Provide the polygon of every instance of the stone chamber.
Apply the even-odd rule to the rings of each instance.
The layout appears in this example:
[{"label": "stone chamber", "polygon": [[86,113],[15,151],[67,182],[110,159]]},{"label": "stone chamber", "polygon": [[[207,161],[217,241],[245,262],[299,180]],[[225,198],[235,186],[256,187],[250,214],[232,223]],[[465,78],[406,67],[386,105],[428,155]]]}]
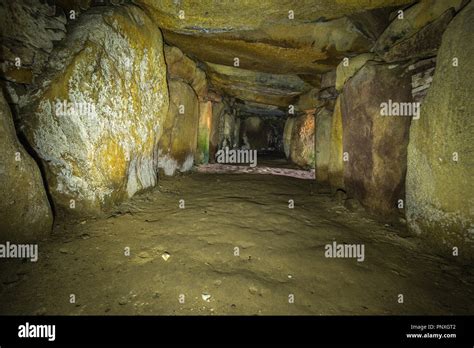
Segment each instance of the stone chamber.
[{"label": "stone chamber", "polygon": [[171,1],[1,0],[0,196],[0,314],[133,315],[319,315],[472,314],[474,310],[474,182],[473,107],[474,3],[464,0],[347,0]]}]

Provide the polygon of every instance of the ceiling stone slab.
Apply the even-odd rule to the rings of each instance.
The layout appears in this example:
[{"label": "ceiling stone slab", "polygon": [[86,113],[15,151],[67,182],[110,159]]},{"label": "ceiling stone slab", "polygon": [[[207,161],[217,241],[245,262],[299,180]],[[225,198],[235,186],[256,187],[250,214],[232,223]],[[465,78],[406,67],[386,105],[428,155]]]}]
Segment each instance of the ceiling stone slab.
[{"label": "ceiling stone slab", "polygon": [[[228,32],[243,30],[253,30],[277,24],[293,24],[298,25],[311,22],[329,20],[346,16],[373,9],[402,5],[415,2],[411,0],[347,0],[343,1],[337,0],[258,0],[241,0],[237,1],[231,0],[202,0],[198,1],[174,0],[135,0],[134,2],[148,9],[159,23],[160,28],[191,34],[200,33],[204,34]],[[294,19],[289,19],[289,11],[293,11]]]},{"label": "ceiling stone slab", "polygon": [[284,109],[276,106],[271,105],[252,102],[243,101],[241,102],[235,102],[234,107],[240,111],[240,115],[246,116],[255,115],[262,117],[270,116],[269,117],[275,116],[278,117],[283,117],[287,114]]},{"label": "ceiling stone slab", "polygon": [[[364,21],[345,18],[383,7],[391,7],[414,2],[410,0],[356,0],[352,1],[316,0],[260,0],[223,1],[203,0],[198,2],[182,1],[167,1],[137,0],[135,2],[147,9],[163,32],[167,42],[200,60],[225,65],[233,65],[234,58],[238,57],[242,68],[272,73],[289,74],[319,74],[335,68],[343,57],[357,55],[371,50],[375,39],[368,34],[373,29],[361,27]],[[294,11],[294,19],[289,19],[288,11]]]},{"label": "ceiling stone slab", "polygon": [[215,89],[223,93],[241,100],[284,107],[286,107],[290,104],[301,94],[309,90],[311,86],[295,75],[271,74],[210,63],[206,63],[206,70],[209,81]]},{"label": "ceiling stone slab", "polygon": [[200,60],[230,66],[234,64],[234,59],[238,57],[240,67],[250,70],[256,70],[270,73],[291,74],[318,74],[332,70],[346,55],[356,55],[370,50],[373,45],[373,41],[361,33],[355,25],[347,18],[343,18],[332,21],[310,24],[303,24],[299,26],[277,25],[257,31],[241,32],[207,35],[194,35],[184,34],[163,30],[166,41]]}]

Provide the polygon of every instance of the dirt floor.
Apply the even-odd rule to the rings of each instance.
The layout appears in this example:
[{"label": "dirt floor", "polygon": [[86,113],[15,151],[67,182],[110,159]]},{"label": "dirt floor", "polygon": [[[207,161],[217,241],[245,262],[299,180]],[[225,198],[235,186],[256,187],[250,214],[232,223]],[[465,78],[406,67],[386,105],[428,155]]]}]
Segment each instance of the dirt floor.
[{"label": "dirt floor", "polygon": [[[112,314],[259,315],[412,314],[474,314],[474,279],[472,267],[430,253],[422,241],[367,217],[363,212],[347,210],[329,195],[316,194],[314,181],[281,176],[249,174],[214,174],[195,173],[172,178],[162,178],[156,190],[136,196],[107,218],[83,221],[74,224],[59,220],[51,238],[39,245],[39,260],[35,263],[18,260],[1,260],[0,314]],[[333,242],[365,245],[365,259],[362,263],[352,258],[325,258],[325,245]],[[294,200],[294,210],[288,207],[288,200]],[[75,295],[76,303],[70,303],[71,294]],[[180,200],[184,200],[184,209],[179,208]],[[399,294],[403,294],[403,303],[399,303]]]}]

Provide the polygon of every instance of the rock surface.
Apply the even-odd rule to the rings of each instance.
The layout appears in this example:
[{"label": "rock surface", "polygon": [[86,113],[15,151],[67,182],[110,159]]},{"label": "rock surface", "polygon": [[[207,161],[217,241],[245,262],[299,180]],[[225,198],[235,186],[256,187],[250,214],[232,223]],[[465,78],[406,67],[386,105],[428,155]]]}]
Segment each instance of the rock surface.
[{"label": "rock surface", "polygon": [[209,153],[209,162],[215,163],[215,156],[218,150],[220,137],[220,127],[221,119],[224,115],[225,110],[227,105],[222,101],[213,103],[212,109],[212,118],[210,134]]},{"label": "rock surface", "polygon": [[339,189],[344,189],[344,176],[343,147],[343,134],[342,121],[341,100],[344,96],[340,95],[336,101],[331,121],[330,140],[330,154],[328,170],[329,183],[333,192],[335,192]]},{"label": "rock surface", "polygon": [[389,218],[398,216],[397,203],[399,199],[404,199],[404,185],[406,169],[406,154],[408,142],[408,134],[411,118],[407,116],[381,116],[381,104],[391,100],[398,103],[408,103],[412,101],[411,96],[410,76],[404,73],[405,69],[399,66],[394,68],[382,64],[368,63],[353,77],[344,85],[342,104],[342,117],[344,133],[343,140],[343,150],[349,154],[348,162],[344,162],[344,181],[348,197],[358,199],[368,211],[382,218]]},{"label": "rock surface", "polygon": [[219,137],[218,147],[219,149],[227,147],[231,148],[236,147],[238,142],[238,138],[236,138],[236,130],[237,124],[235,115],[228,110],[225,110],[221,116],[219,120],[219,126],[218,139]]},{"label": "rock surface", "polygon": [[367,61],[373,59],[374,55],[370,53],[365,53],[352,58],[351,58],[346,61],[344,60],[337,66],[335,86],[336,90],[341,91],[343,87],[347,80],[353,76],[362,66],[364,66]]},{"label": "rock surface", "polygon": [[290,159],[291,141],[292,139],[293,129],[295,122],[296,117],[288,117],[286,120],[283,135],[283,142],[284,152],[287,159]]},{"label": "rock surface", "polygon": [[39,88],[33,95],[34,102],[22,111],[23,128],[28,140],[43,161],[49,188],[56,207],[60,210],[81,215],[96,214],[144,189],[156,185],[156,148],[162,121],[168,109],[168,95],[161,33],[154,23],[148,18],[142,10],[134,6],[92,8],[81,16],[68,34],[67,41],[52,52],[47,71],[38,83]]},{"label": "rock surface", "polygon": [[169,87],[170,105],[159,144],[158,157],[158,166],[163,169],[166,175],[173,175],[177,169],[182,172],[190,170],[193,166],[197,145],[197,141],[199,117],[199,106],[198,99],[192,87],[180,80],[169,80]]},{"label": "rock surface", "polygon": [[382,56],[384,52],[388,51],[392,46],[415,35],[421,29],[428,24],[434,21],[450,8],[454,8],[458,12],[464,0],[451,0],[447,1],[429,0],[424,0],[415,4],[403,11],[403,18],[399,19],[397,15],[378,39],[374,47],[375,52]]},{"label": "rock surface", "polygon": [[[18,70],[29,73],[32,78],[33,74],[39,74],[45,66],[48,56],[53,49],[54,42],[63,39],[66,35],[66,17],[62,14],[56,16],[53,7],[34,0],[18,0],[16,1],[2,1],[0,4],[0,13],[2,20],[1,26],[2,38],[2,49],[1,53],[2,59],[6,64],[3,76],[10,80],[25,83],[32,83],[31,78],[27,81],[18,81],[18,78],[12,78],[11,74],[15,73],[19,75]],[[16,58],[20,58],[20,69],[16,69]]]},{"label": "rock surface", "polygon": [[48,236],[52,229],[53,217],[43,183],[39,168],[35,162],[25,150],[17,138],[9,106],[2,93],[0,91],[0,242],[10,241],[13,243],[39,240]]},{"label": "rock surface", "polygon": [[307,113],[295,118],[292,133],[290,145],[290,157],[291,161],[301,167],[308,169],[314,168],[315,164],[315,115],[312,113]]},{"label": "rock surface", "polygon": [[209,149],[212,120],[213,114],[212,105],[212,101],[205,101],[199,103],[199,118],[198,131],[197,146],[195,162],[198,164],[204,164],[209,162]]},{"label": "rock surface", "polygon": [[287,108],[301,94],[312,88],[296,75],[271,74],[222,65],[207,63],[207,71],[210,82],[216,90],[242,100],[264,104],[268,104]]},{"label": "rock surface", "polygon": [[387,62],[391,62],[402,61],[417,58],[417,59],[435,56],[438,49],[441,43],[441,38],[443,33],[456,12],[451,8],[447,10],[439,17],[432,22],[428,24],[413,35],[393,45],[388,51],[383,54],[382,58]]},{"label": "rock surface", "polygon": [[319,97],[320,89],[316,88],[312,89],[306,93],[302,94],[298,99],[297,103],[296,104],[296,108],[298,111],[313,110],[320,107],[324,104],[324,101],[320,100]]},{"label": "rock surface", "polygon": [[202,69],[198,68],[196,62],[195,62],[184,54],[179,48],[172,46],[165,45],[165,57],[167,68],[169,78],[180,78],[190,85],[198,96],[205,96],[207,93],[207,81],[205,72]]},{"label": "rock surface", "polygon": [[276,2],[271,0],[238,2],[228,1],[218,2],[207,0],[194,3],[168,1],[157,3],[151,0],[137,0],[138,3],[146,7],[163,31],[167,42],[182,49],[187,54],[191,54],[202,61],[231,66],[237,56],[240,60],[240,67],[245,69],[271,73],[286,74],[291,73],[312,75],[328,71],[335,67],[344,56],[367,52],[373,44],[372,25],[363,20],[352,20],[349,16],[379,8],[407,4],[411,0],[347,1],[343,3],[327,0],[319,2],[309,1],[282,1]]},{"label": "rock surface", "polygon": [[316,180],[320,183],[327,184],[329,179],[328,173],[330,157],[331,132],[332,118],[332,111],[322,107],[316,115],[315,129],[315,158]]},{"label": "rock surface", "polygon": [[[466,45],[473,42],[474,3],[470,2],[453,20],[443,36],[433,82],[422,104],[420,119],[412,122],[408,152],[407,193],[407,218],[409,228],[416,233],[424,235],[430,242],[451,255],[453,250],[445,248],[458,246],[460,256],[474,258],[473,242],[474,238],[473,227],[474,185],[473,181],[474,149],[472,141],[474,134],[474,125],[472,116],[474,87],[470,78],[474,75],[474,70],[471,62],[474,52],[472,44]],[[458,58],[459,63],[457,67],[453,66],[453,58]]]},{"label": "rock surface", "polygon": [[[263,0],[258,2],[250,1],[224,1],[202,0],[196,3],[173,1],[163,1],[158,4],[155,0],[136,0],[136,2],[150,9],[156,19],[164,29],[171,29],[188,34],[199,32],[209,33],[224,32],[234,30],[250,30],[271,25],[293,22],[297,25],[319,18],[329,20],[371,9],[400,5],[412,2],[408,0],[352,0],[341,2],[335,2],[331,0],[325,0],[317,2],[310,0],[295,1],[291,0],[284,0],[277,2],[270,0]],[[294,19],[289,19],[289,10],[294,11]]]},{"label": "rock surface", "polygon": [[17,120],[20,106],[28,102],[27,97],[27,86],[31,85],[44,69],[47,63],[54,44],[66,37],[66,24],[67,20],[62,10],[55,11],[55,7],[43,2],[32,0],[18,0],[14,1],[0,1],[0,16],[3,20],[0,23],[1,46],[0,51],[1,78],[0,83],[2,85],[5,97],[11,106],[15,123]]},{"label": "rock surface", "polygon": [[240,68],[278,74],[317,74],[331,70],[346,54],[353,54],[367,52],[372,45],[372,40],[361,33],[348,18],[340,18],[328,22],[308,23],[301,23],[297,26],[281,24],[262,29],[238,32],[233,31],[208,34],[201,32],[196,32],[192,34],[185,34],[174,31],[163,30],[164,35],[167,42],[182,49],[185,53],[196,56],[199,60],[223,65],[232,66],[235,58],[239,58]]}]

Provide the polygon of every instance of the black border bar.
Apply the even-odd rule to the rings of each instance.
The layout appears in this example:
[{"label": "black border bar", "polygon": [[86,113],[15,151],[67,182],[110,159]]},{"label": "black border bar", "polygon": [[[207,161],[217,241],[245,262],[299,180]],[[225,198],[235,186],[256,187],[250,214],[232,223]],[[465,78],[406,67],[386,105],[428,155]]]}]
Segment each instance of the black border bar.
[{"label": "black border bar", "polygon": [[[0,347],[5,348],[17,345],[51,346],[61,344],[98,344],[103,345],[112,344],[116,345],[165,344],[216,344],[223,345],[233,343],[286,344],[306,343],[315,344],[382,344],[395,345],[406,344],[416,346],[432,346],[437,345],[474,347],[474,316],[278,316],[274,317],[266,316],[101,316],[0,316]],[[51,342],[46,338],[18,338],[19,326],[28,323],[38,325],[55,325],[55,340]],[[432,334],[455,334],[457,338],[407,338],[407,334]],[[421,331],[411,325],[430,327]]]}]

